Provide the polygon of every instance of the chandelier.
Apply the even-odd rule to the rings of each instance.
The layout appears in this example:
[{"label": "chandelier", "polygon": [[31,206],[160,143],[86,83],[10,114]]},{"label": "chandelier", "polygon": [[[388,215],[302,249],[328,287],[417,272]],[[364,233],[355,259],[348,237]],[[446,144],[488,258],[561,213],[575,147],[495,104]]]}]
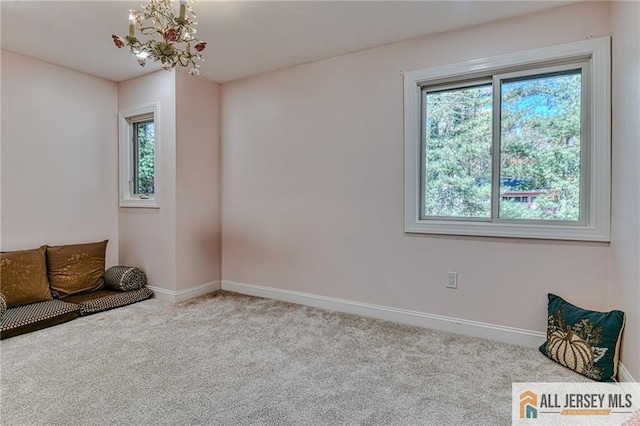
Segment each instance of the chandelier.
[{"label": "chandelier", "polygon": [[[142,6],[142,10],[130,10],[129,19],[129,33],[125,38],[113,33],[112,38],[116,47],[121,48],[126,45],[137,59],[138,63],[144,67],[148,58],[161,63],[163,69],[170,70],[177,66],[190,67],[189,74],[194,75],[200,75],[199,64],[195,61],[204,61],[200,52],[206,48],[206,42],[198,40],[195,36],[196,31],[194,27],[197,23],[193,20],[197,17],[191,7],[187,4],[187,0],[179,0],[179,16],[174,16],[173,0],[150,0],[149,4]],[[149,38],[145,41],[137,38],[137,33],[142,37]]]}]

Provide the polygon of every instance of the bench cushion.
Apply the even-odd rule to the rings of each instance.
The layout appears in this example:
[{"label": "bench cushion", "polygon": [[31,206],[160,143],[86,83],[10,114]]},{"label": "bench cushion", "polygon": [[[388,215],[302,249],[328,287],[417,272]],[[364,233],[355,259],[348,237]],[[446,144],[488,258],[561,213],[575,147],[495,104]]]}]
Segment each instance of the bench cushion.
[{"label": "bench cushion", "polygon": [[69,303],[59,300],[54,299],[48,301],[35,303],[8,309],[4,315],[0,318],[0,338],[4,339],[66,322],[78,317],[80,312],[80,306],[75,304]]},{"label": "bench cushion", "polygon": [[137,290],[127,291],[99,290],[94,292],[74,295],[64,298],[65,301],[80,305],[80,315],[84,316],[95,313],[127,305],[141,301],[149,298],[154,294],[151,290],[145,287]]}]

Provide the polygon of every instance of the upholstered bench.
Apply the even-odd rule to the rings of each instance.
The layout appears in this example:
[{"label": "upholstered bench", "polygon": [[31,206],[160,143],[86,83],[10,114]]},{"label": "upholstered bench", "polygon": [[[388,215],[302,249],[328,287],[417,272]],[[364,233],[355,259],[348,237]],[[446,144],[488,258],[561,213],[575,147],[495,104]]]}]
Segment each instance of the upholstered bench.
[{"label": "upholstered bench", "polygon": [[75,304],[80,307],[79,312],[81,316],[87,315],[127,305],[132,304],[150,298],[154,293],[149,289],[145,287],[135,290],[124,291],[110,290],[99,290],[94,292],[74,295],[61,299],[67,302]]}]

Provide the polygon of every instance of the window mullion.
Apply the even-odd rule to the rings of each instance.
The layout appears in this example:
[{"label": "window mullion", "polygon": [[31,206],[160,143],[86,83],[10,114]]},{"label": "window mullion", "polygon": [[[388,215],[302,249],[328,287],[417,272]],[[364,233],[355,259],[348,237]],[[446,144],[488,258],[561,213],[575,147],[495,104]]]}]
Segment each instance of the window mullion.
[{"label": "window mullion", "polygon": [[491,200],[491,222],[496,222],[499,218],[498,217],[500,196],[500,152],[501,118],[501,98],[500,81],[499,77],[494,76],[492,80],[492,92],[493,96],[492,113],[492,177]]}]

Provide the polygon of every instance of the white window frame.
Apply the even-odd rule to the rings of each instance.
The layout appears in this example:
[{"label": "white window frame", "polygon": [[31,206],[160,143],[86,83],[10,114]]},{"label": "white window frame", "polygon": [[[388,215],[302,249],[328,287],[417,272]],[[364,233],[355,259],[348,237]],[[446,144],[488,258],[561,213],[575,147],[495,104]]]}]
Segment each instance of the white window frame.
[{"label": "white window frame", "polygon": [[[119,140],[120,160],[119,165],[120,171],[119,175],[120,179],[120,207],[139,208],[160,208],[160,149],[161,145],[159,115],[160,107],[159,103],[155,103],[124,110],[119,113],[119,121],[120,133]],[[147,119],[152,116],[154,124],[154,194],[143,195],[134,193],[133,188],[134,166],[134,151],[133,124],[143,118]]]},{"label": "white window frame", "polygon": [[[611,81],[610,36],[527,51],[404,73],[404,230],[408,233],[417,233],[586,241],[610,241],[611,129]],[[496,75],[577,62],[586,62],[585,69],[588,74],[587,86],[583,86],[588,102],[582,127],[581,142],[587,155],[581,164],[584,177],[580,194],[585,200],[581,220],[575,223],[563,221],[539,221],[505,220],[485,221],[441,218],[422,218],[421,186],[422,172],[422,87],[430,85],[453,83],[470,79],[491,78]],[[495,209],[498,201],[494,193],[492,201]],[[496,174],[494,157],[494,180],[499,178]]]}]

